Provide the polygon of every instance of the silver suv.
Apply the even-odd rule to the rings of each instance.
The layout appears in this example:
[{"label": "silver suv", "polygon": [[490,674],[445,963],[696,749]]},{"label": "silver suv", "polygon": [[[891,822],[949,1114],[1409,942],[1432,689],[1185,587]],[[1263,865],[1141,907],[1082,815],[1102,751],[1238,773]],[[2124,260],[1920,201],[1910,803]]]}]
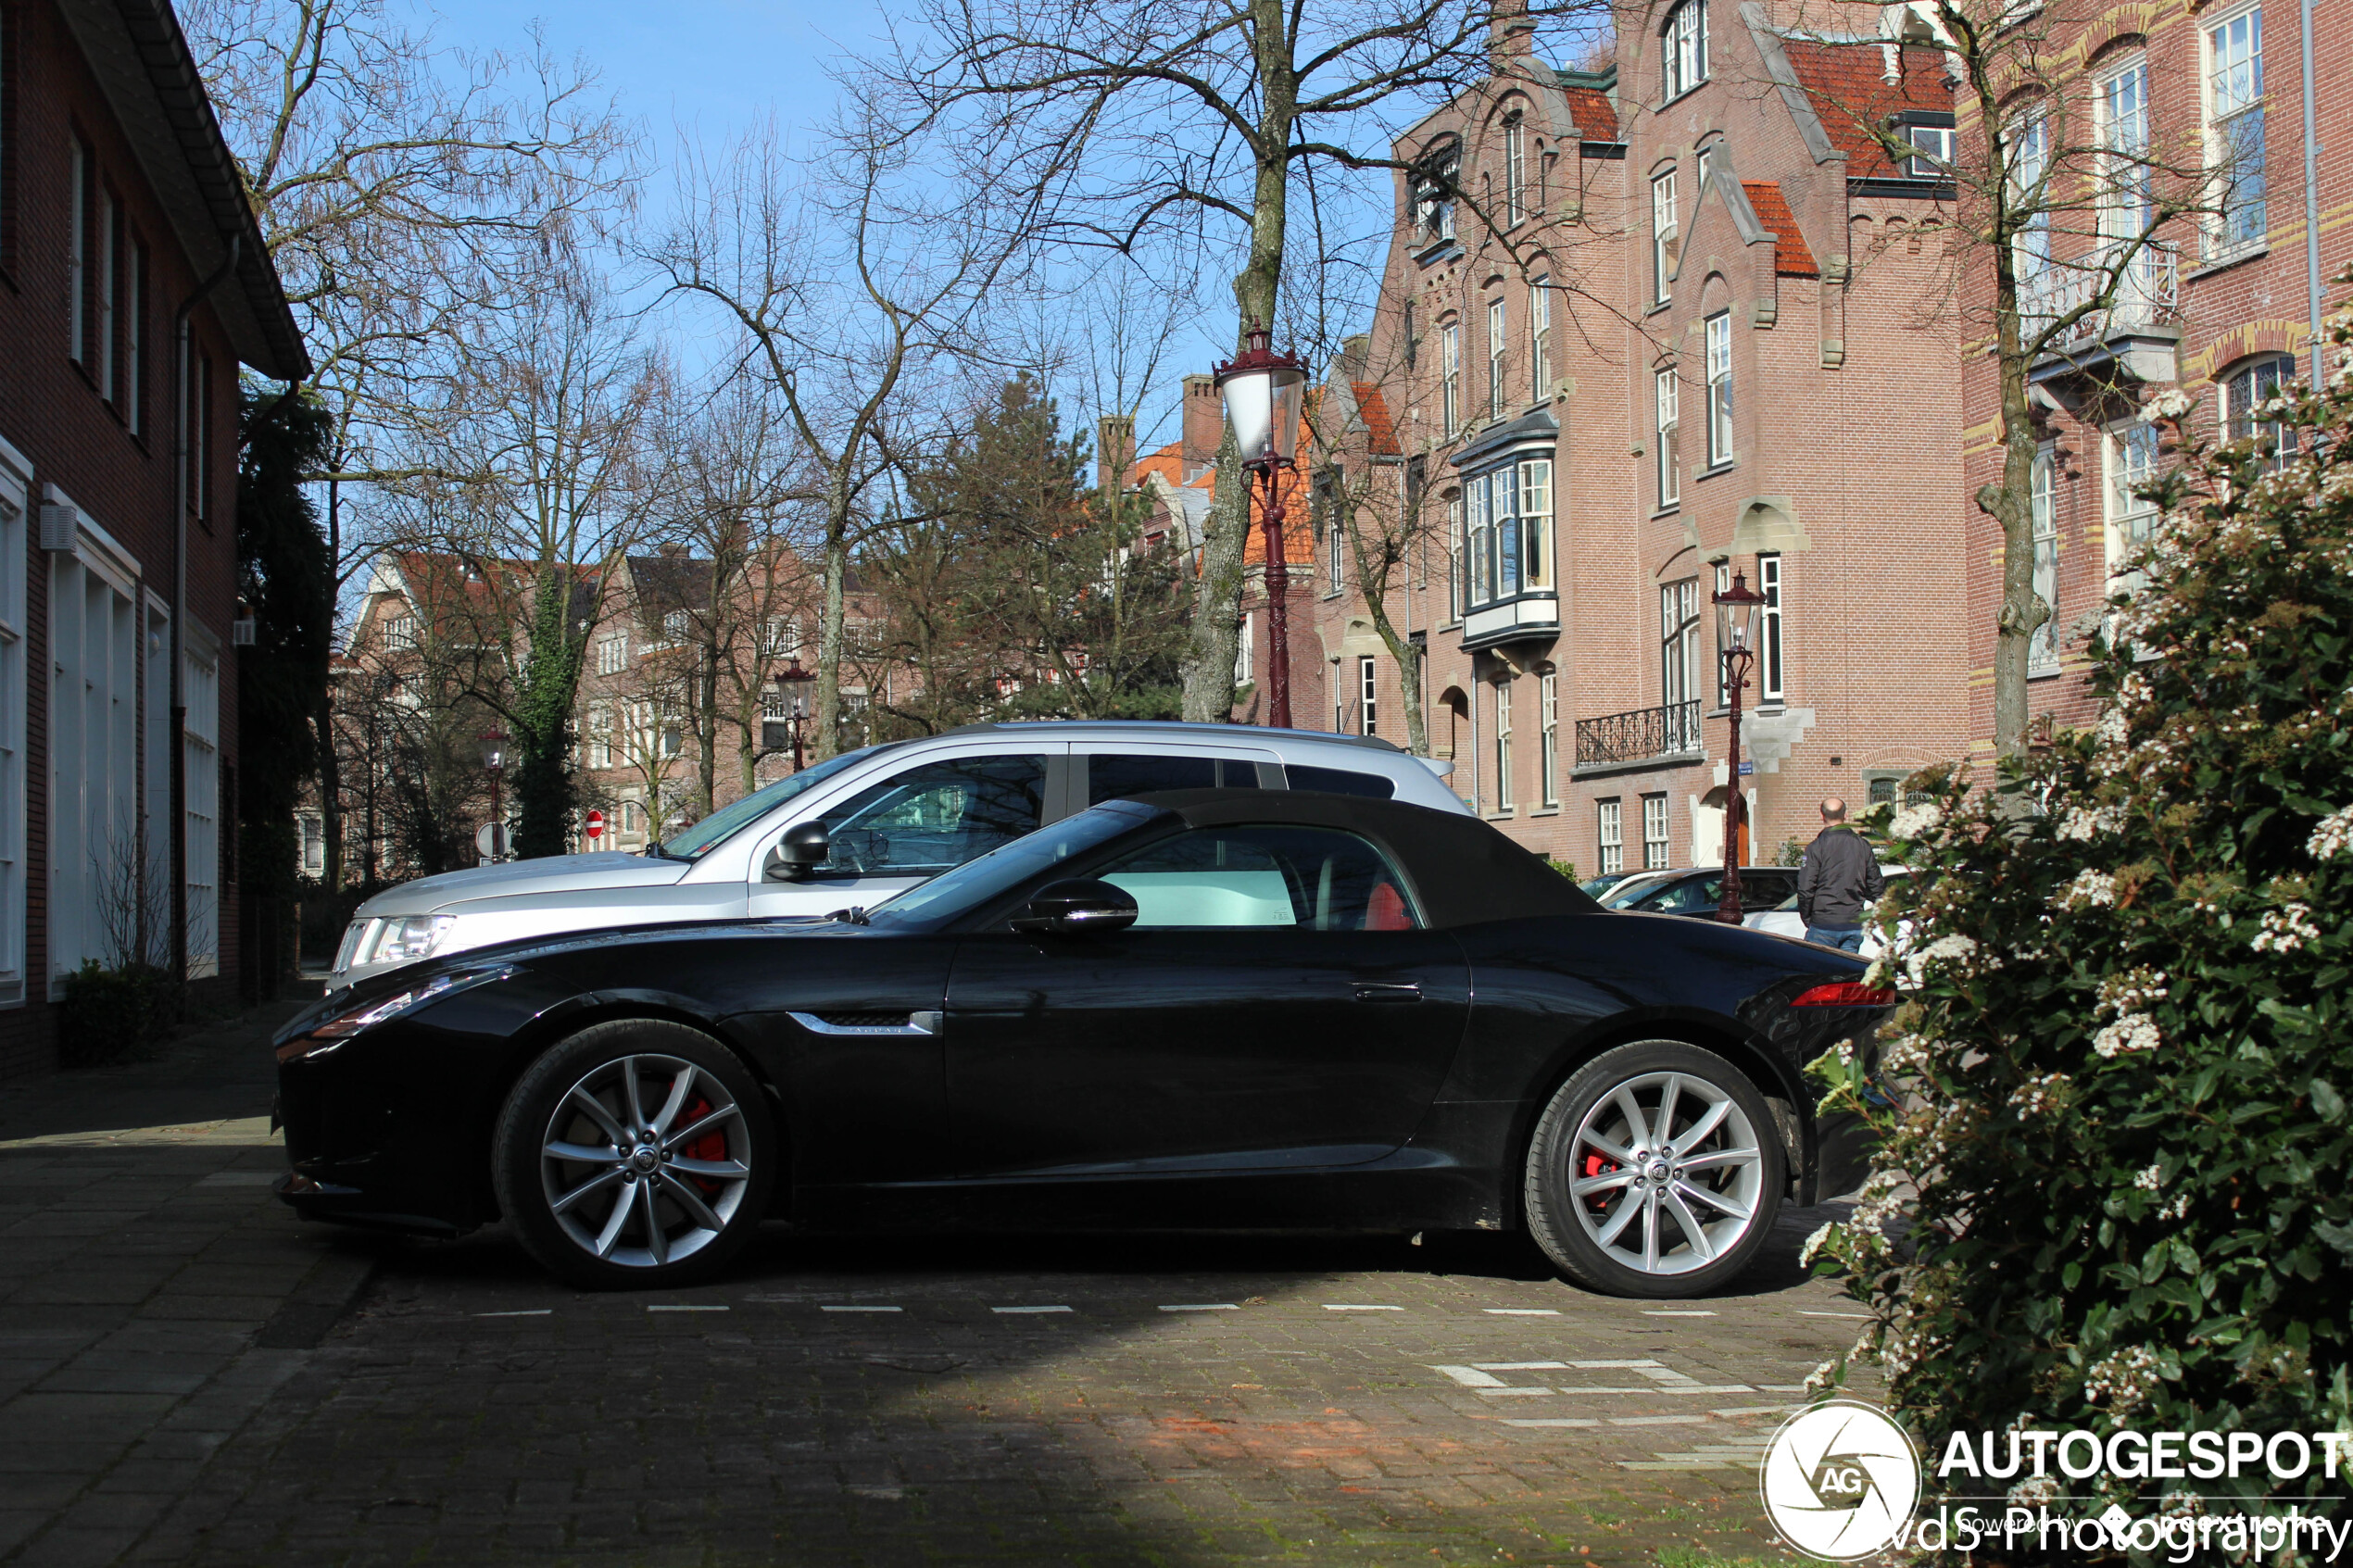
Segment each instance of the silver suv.
[{"label": "silver suv", "polygon": [[362,904],[341,943],[331,985],[335,987],[434,955],[560,932],[679,921],[814,915],[873,903],[1102,800],[1164,790],[1224,786],[1363,794],[1461,812],[1468,809],[1441,782],[1452,764],[1417,759],[1378,738],[1231,725],[1164,722],[986,723],[846,753],[743,797],[642,855],[603,852],[529,859],[425,878],[389,889]]}]

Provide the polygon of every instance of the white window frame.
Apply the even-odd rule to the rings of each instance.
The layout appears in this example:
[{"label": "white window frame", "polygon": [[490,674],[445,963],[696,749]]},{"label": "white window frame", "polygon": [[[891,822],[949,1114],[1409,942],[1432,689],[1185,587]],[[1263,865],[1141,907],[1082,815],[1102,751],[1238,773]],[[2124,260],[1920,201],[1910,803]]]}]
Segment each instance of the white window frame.
[{"label": "white window frame", "polygon": [[1468,605],[1467,558],[1464,548],[1466,524],[1466,505],[1464,494],[1460,490],[1447,500],[1448,514],[1447,550],[1448,624],[1460,623]]},{"label": "white window frame", "polygon": [[1493,683],[1495,711],[1494,737],[1496,778],[1496,809],[1498,812],[1509,812],[1515,809],[1512,761],[1513,733],[1511,683],[1507,680]]},{"label": "white window frame", "polygon": [[2030,486],[2033,556],[2033,591],[2051,610],[2050,618],[2036,629],[2030,642],[2028,671],[2031,676],[2057,673],[2060,667],[2057,610],[2057,533],[2056,521],[2056,447],[2048,443],[2039,446],[2031,471]]},{"label": "white window frame", "polygon": [[385,617],[384,622],[384,646],[386,652],[411,649],[417,646],[416,630],[416,619],[413,613],[403,610]]},{"label": "white window frame", "polygon": [[1442,420],[1444,433],[1451,438],[1461,427],[1460,367],[1460,321],[1449,321],[1441,327],[1441,361]]},{"label": "white window frame", "polygon": [[613,711],[610,704],[593,704],[588,710],[589,753],[589,767],[607,771],[614,766],[613,732]]},{"label": "white window frame", "polygon": [[2011,121],[2005,142],[2007,159],[2006,181],[2012,204],[2033,204],[2024,222],[2013,229],[2012,257],[2020,310],[2023,315],[2048,314],[2047,300],[2057,281],[2053,258],[2049,194],[2045,188],[2049,161],[2050,119],[2046,110],[2037,106],[2022,112]]},{"label": "white window frame", "polygon": [[1662,32],[1663,101],[1670,101],[1703,83],[1708,76],[1706,0],[1684,0],[1669,12]]},{"label": "white window frame", "polygon": [[1655,371],[1655,395],[1656,443],[1656,481],[1658,488],[1658,509],[1663,511],[1680,505],[1680,381],[1678,370],[1671,366]]},{"label": "white window frame", "polygon": [[1731,465],[1734,460],[1733,433],[1733,401],[1730,311],[1725,310],[1706,318],[1704,328],[1707,381],[1707,461],[1710,471]]},{"label": "white window frame", "polygon": [[1690,748],[1679,730],[1680,706],[1700,700],[1702,623],[1698,578],[1693,577],[1660,586],[1661,698],[1667,714],[1667,750],[1677,751]]},{"label": "white window frame", "polygon": [[[1716,696],[1713,706],[1718,711],[1729,707],[1729,674],[1724,647],[1718,646],[1713,670]],[[1733,571],[1728,560],[1715,564],[1715,595],[1719,596],[1730,591]]]},{"label": "white window frame", "polygon": [[1599,873],[1604,875],[1623,874],[1622,801],[1615,797],[1597,800],[1597,855]]},{"label": "white window frame", "polygon": [[2136,54],[2118,61],[2095,78],[2093,94],[2102,198],[2098,218],[2100,232],[2108,238],[2138,238],[2155,223],[2150,157],[2149,70],[2145,56]]},{"label": "white window frame", "polygon": [[1532,403],[1542,404],[1552,396],[1552,307],[1549,274],[1539,274],[1529,286],[1529,310],[1531,331],[1530,384]]},{"label": "white window frame", "polygon": [[1500,297],[1490,301],[1487,315],[1487,328],[1489,350],[1488,412],[1491,420],[1502,419],[1506,404],[1507,323],[1504,303]]},{"label": "white window frame", "polygon": [[1761,554],[1757,557],[1758,588],[1766,601],[1761,609],[1760,644],[1758,663],[1761,703],[1778,704],[1783,701],[1786,680],[1786,651],[1783,628],[1786,602],[1782,556],[1776,554]]},{"label": "white window frame", "polygon": [[185,757],[182,764],[183,846],[185,854],[187,977],[193,980],[220,973],[221,893],[220,880],[225,802],[221,799],[219,747],[220,662],[217,649],[203,647],[196,637],[183,637],[182,696],[186,714],[182,734]]},{"label": "white window frame", "polygon": [[2275,354],[2246,361],[2221,382],[2223,438],[2228,441],[2268,436],[2275,445],[2263,465],[2274,470],[2295,460],[2298,447],[2295,427],[2258,417],[2254,410],[2281,392],[2293,387],[2296,378],[2296,360],[2294,355]]},{"label": "white window frame", "polygon": [[1651,178],[1653,232],[1651,247],[1654,274],[1653,302],[1664,305],[1670,296],[1672,282],[1680,263],[1680,221],[1676,183],[1678,171],[1671,166]]},{"label": "white window frame", "polygon": [[[2266,101],[2262,56],[2262,6],[2257,3],[2200,21],[2202,119],[2208,166],[2221,212],[2205,226],[2207,255],[2219,257],[2266,244],[2268,219]],[[2252,178],[2246,178],[2243,167],[2247,152],[2252,151]]]},{"label": "white window frame", "polygon": [[1518,542],[1518,580],[1521,592],[1549,587],[1554,584],[1553,539],[1553,460],[1549,458],[1525,458],[1518,463],[1517,513],[1514,522]]},{"label": "white window frame", "polygon": [[1528,216],[1525,198],[1526,172],[1526,131],[1523,113],[1516,110],[1506,115],[1504,121],[1504,151],[1506,227],[1516,227]]},{"label": "white window frame", "polygon": [[2158,471],[2158,433],[2157,427],[2133,417],[2108,427],[2101,438],[2109,573],[2136,585],[2138,571],[2130,564],[2155,529],[2160,513],[2157,504],[2132,495],[2133,489],[2155,480]]},{"label": "white window frame", "polygon": [[[104,906],[145,876],[167,874],[166,847],[149,847],[150,866],[138,866],[142,806],[138,787],[138,650],[144,621],[136,596],[141,568],[84,514],[71,549],[49,552],[49,812],[48,967],[52,1000],[64,980],[87,959],[112,965],[139,955],[108,950]],[[72,505],[52,486],[44,486],[44,498]]]},{"label": "white window frame", "polygon": [[1547,809],[1556,809],[1559,804],[1558,777],[1558,679],[1556,671],[1546,671],[1540,678],[1540,720],[1541,727],[1540,759],[1540,793],[1541,805]]},{"label": "white window frame", "polygon": [[1253,612],[1245,612],[1241,618],[1238,629],[1236,653],[1235,680],[1238,686],[1251,684],[1254,679],[1254,634],[1255,616]]},{"label": "white window frame", "polygon": [[1906,142],[1916,151],[1905,162],[1905,172],[1909,178],[1924,180],[1945,180],[1953,177],[1953,144],[1956,132],[1953,127],[1915,123],[1906,127]]},{"label": "white window frame", "polygon": [[1670,844],[1667,830],[1667,796],[1662,791],[1639,796],[1642,813],[1643,865],[1644,870],[1663,869],[1668,866]]},{"label": "white window frame", "polygon": [[1361,733],[1368,736],[1377,734],[1378,672],[1376,657],[1372,656],[1359,656],[1360,720]]}]

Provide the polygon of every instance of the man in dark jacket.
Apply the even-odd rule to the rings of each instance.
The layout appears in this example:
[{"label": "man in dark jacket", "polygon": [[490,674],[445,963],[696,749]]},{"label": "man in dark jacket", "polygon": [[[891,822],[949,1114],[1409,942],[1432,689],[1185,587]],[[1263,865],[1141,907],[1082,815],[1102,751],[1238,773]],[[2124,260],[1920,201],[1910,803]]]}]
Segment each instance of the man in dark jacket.
[{"label": "man in dark jacket", "polygon": [[1841,798],[1823,799],[1818,809],[1826,826],[1805,853],[1798,881],[1796,904],[1810,941],[1856,953],[1860,950],[1864,915],[1881,897],[1885,886],[1872,849],[1860,835],[1845,825],[1846,805]]}]

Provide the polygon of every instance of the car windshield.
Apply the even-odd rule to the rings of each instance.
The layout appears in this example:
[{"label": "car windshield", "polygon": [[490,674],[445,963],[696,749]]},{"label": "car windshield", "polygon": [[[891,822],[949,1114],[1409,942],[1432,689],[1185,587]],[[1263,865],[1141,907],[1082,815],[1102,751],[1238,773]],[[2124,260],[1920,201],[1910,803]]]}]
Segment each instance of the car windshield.
[{"label": "car windshield", "polygon": [[681,832],[675,838],[661,843],[663,856],[692,860],[778,805],[860,763],[881,748],[871,746],[845,753],[804,770],[728,805]]},{"label": "car windshield", "polygon": [[1599,899],[1610,889],[1625,880],[1620,873],[1612,873],[1587,879],[1579,884],[1580,890],[1592,897]]},{"label": "car windshield", "polygon": [[952,919],[996,897],[1062,861],[1095,848],[1162,814],[1159,809],[1122,799],[1105,803],[1014,840],[930,880],[906,889],[869,909],[869,921],[874,925],[923,930]]},{"label": "car windshield", "polygon": [[1672,879],[1669,875],[1641,878],[1627,884],[1604,901],[1604,909],[1623,909],[1657,891]]}]

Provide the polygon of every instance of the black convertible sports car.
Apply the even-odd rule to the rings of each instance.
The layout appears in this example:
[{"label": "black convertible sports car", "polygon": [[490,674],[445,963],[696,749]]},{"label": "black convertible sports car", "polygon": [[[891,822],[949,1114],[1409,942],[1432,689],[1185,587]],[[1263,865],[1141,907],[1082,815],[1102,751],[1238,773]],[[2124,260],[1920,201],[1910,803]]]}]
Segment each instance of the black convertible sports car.
[{"label": "black convertible sports car", "polygon": [[[339,991],[287,1026],[276,1043],[291,1172],[278,1189],[305,1216],[450,1235],[503,1216],[549,1270],[586,1286],[663,1286],[723,1267],[767,1215],[812,1227],[1528,1229],[1569,1278],[1607,1292],[1664,1298],[1707,1290],[1747,1266],[1786,1198],[1813,1201],[1825,1160],[1802,1065],[1842,1039],[1869,1036],[1894,1001],[1847,956],[1715,922],[1607,912],[1537,859],[1478,820],[1362,797],[1206,789],[1101,804],[867,909],[809,920],[633,928],[471,950]],[[768,874],[794,878],[826,858],[820,823],[791,830]]]}]

